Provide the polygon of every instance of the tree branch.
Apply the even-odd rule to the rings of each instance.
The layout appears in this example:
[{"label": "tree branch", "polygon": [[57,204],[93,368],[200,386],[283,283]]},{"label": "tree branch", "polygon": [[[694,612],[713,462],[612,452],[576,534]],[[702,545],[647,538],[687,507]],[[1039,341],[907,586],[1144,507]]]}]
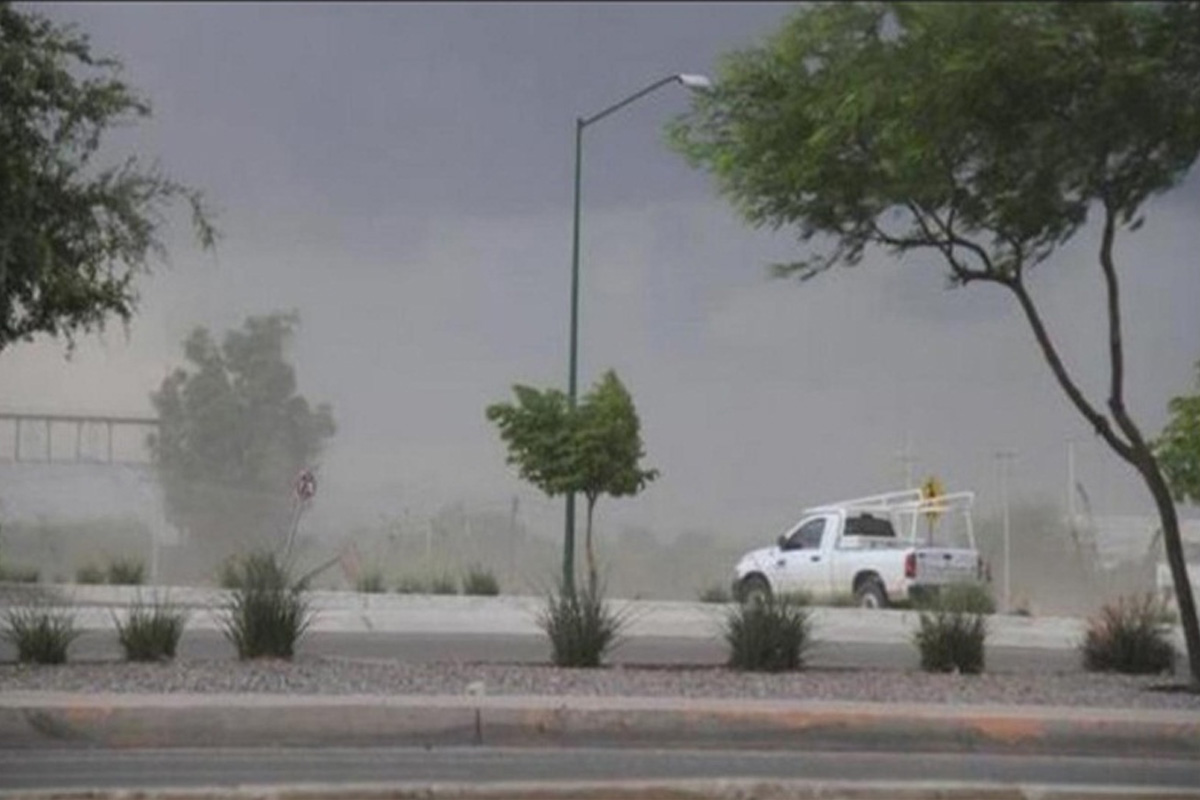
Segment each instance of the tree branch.
[{"label": "tree branch", "polygon": [[[974,280],[996,281],[997,277],[988,255],[984,249],[975,243],[956,235],[948,223],[944,223],[933,211],[926,211],[911,201],[906,204],[926,237],[935,242],[955,275],[964,284]],[[982,270],[968,268],[954,254],[954,247],[962,247],[974,253],[984,266]],[[935,233],[930,229],[926,216],[934,221],[944,237],[944,241],[939,241]]]},{"label": "tree branch", "polygon": [[1111,380],[1108,406],[1117,424],[1141,455],[1147,451],[1143,437],[1125,408],[1123,392],[1124,386],[1123,351],[1119,285],[1112,251],[1115,235],[1116,213],[1106,198],[1104,202],[1105,220],[1099,257],[1104,276],[1107,296]]},{"label": "tree branch", "polygon": [[1093,426],[1095,430],[1123,459],[1136,466],[1135,453],[1130,444],[1120,439],[1113,430],[1107,418],[1099,412],[1090,404],[1070,377],[1049,335],[1034,303],[1023,283],[1018,279],[1003,282],[1016,296],[1032,328],[1038,343],[1059,384],[1079,411]]}]

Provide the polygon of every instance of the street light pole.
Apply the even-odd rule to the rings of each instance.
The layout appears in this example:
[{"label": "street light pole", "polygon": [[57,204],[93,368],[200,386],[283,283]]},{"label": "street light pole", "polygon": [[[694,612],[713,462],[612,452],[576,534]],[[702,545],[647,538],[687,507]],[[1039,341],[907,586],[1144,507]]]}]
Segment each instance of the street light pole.
[{"label": "street light pole", "polygon": [[[568,395],[569,406],[573,411],[577,402],[579,286],[582,159],[583,132],[586,127],[612,114],[662,87],[672,83],[678,83],[690,89],[706,89],[711,87],[711,82],[705,76],[693,74],[674,74],[658,80],[633,94],[589,117],[576,118],[575,140],[574,198],[570,314]],[[574,593],[575,494],[570,492],[566,494],[562,589],[566,593]]]}]

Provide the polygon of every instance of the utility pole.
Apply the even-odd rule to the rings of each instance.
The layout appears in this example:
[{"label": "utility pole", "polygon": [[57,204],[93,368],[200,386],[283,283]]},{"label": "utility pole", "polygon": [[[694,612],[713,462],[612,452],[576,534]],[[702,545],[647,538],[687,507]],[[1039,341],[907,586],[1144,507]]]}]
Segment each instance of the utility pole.
[{"label": "utility pole", "polygon": [[1011,610],[1011,543],[1009,489],[1008,483],[1010,462],[1016,455],[1014,451],[1002,450],[995,453],[999,478],[1002,508],[1004,577],[1003,584],[1003,611],[1008,614]]}]

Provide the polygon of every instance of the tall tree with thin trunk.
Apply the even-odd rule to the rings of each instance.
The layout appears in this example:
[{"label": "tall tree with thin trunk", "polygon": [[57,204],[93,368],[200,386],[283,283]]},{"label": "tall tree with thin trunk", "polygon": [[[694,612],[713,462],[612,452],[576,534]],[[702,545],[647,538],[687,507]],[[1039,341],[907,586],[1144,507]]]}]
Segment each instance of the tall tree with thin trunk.
[{"label": "tall tree with thin trunk", "polygon": [[[1138,473],[1156,503],[1187,646],[1192,680],[1200,685],[1200,633],[1172,496],[1151,445],[1126,408],[1122,309],[1115,245],[1118,236],[1139,229],[1147,201],[1180,185],[1200,154],[1200,3],[1100,4],[1069,3],[882,3],[820,4],[800,10],[761,45],[727,56],[713,91],[696,97],[690,111],[672,122],[671,141],[695,165],[708,169],[743,216],[755,226],[795,229],[802,243],[828,245],[828,249],[794,263],[775,265],[776,274],[809,279],[839,264],[856,265],[869,247],[882,247],[899,256],[928,251],[941,259],[954,286],[991,285],[1010,293],[1027,320],[1038,348],[1067,398],[1102,440]],[[1029,285],[1029,276],[1090,220],[1098,218],[1097,267],[1106,293],[1108,385],[1103,403],[1088,397],[1059,352]]]}]

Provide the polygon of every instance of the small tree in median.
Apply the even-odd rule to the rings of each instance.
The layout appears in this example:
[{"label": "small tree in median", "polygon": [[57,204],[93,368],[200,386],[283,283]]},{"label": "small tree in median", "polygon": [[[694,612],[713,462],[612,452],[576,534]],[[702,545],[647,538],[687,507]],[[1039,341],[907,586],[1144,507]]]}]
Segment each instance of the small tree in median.
[{"label": "small tree in median", "polygon": [[[509,450],[508,463],[518,466],[520,475],[550,496],[571,493],[584,494],[588,503],[585,542],[590,590],[596,590],[597,578],[592,534],[595,503],[604,494],[614,497],[635,495],[657,476],[657,470],[641,468],[640,461],[644,454],[638,417],[630,394],[613,371],[609,369],[576,408],[572,408],[565,394],[555,389],[541,391],[521,384],[513,387],[518,403],[498,403],[487,407],[487,418],[496,423]],[[573,565],[566,565],[562,581],[564,591],[574,591]]]}]

